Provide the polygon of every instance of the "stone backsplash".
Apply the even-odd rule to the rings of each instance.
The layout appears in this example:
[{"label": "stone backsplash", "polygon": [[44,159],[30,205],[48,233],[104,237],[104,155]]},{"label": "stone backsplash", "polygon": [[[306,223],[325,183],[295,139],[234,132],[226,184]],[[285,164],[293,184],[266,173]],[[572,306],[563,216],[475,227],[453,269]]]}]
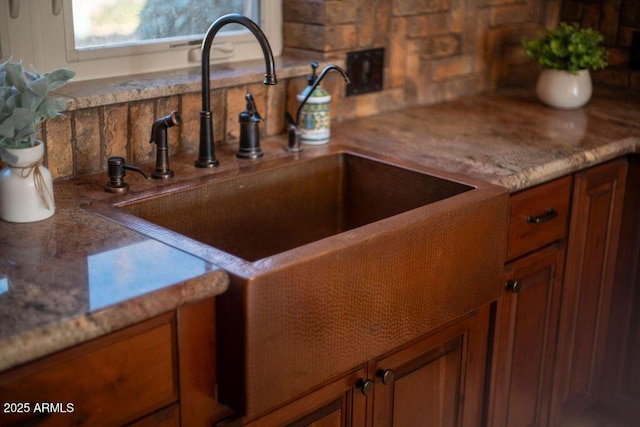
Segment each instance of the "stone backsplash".
[{"label": "stone backsplash", "polygon": [[[309,59],[344,65],[347,52],[382,47],[386,48],[383,91],[345,98],[342,79],[328,75],[323,84],[334,97],[332,114],[334,121],[366,116],[420,104],[431,104],[454,99],[507,85],[533,84],[539,70],[521,52],[520,39],[544,28],[555,26],[559,20],[578,21],[596,27],[605,34],[612,67],[594,74],[596,82],[640,89],[640,73],[628,71],[630,35],[634,27],[620,17],[619,0],[284,0],[284,58],[303,58],[297,62],[288,60],[277,86],[267,87],[259,84],[259,75],[246,76],[240,65],[235,76],[228,66],[213,67],[214,76],[222,69],[227,77],[212,81],[212,101],[216,144],[236,143],[238,135],[237,116],[244,108],[244,94],[251,91],[265,120],[261,127],[262,135],[277,135],[285,131],[284,111],[295,109],[295,96],[305,85]],[[62,93],[70,98],[66,116],[47,122],[42,136],[47,143],[47,164],[55,179],[65,179],[105,170],[107,157],[118,155],[133,163],[153,162],[154,147],[149,141],[151,125],[155,119],[177,108],[185,119],[183,127],[169,129],[170,152],[197,152],[200,98],[197,70],[188,70],[186,82],[167,81],[165,91],[157,89],[165,84],[162,75],[151,78],[132,76],[126,81],[100,82],[72,84]],[[88,84],[101,88],[101,95],[92,97]],[[118,86],[118,96],[111,95],[108,89]]]}]

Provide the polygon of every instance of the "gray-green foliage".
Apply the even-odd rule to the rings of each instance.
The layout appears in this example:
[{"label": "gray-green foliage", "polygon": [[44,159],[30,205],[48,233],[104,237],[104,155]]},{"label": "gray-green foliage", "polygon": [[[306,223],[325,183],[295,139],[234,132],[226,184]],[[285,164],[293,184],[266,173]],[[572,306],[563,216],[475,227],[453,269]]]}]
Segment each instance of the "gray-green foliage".
[{"label": "gray-green foliage", "polygon": [[557,28],[548,30],[542,36],[531,39],[523,39],[522,42],[526,55],[538,61],[543,67],[551,69],[566,70],[575,74],[581,69],[590,69],[594,70],[604,68],[607,64],[607,53],[605,48],[601,45],[604,39],[602,35],[593,29],[582,29],[577,23],[569,24],[561,22]]},{"label": "gray-green foliage", "polygon": [[25,148],[35,145],[39,125],[45,120],[59,115],[66,107],[65,101],[60,98],[46,99],[49,92],[62,86],[76,74],[72,71],[67,69],[59,69],[43,74],[27,72],[20,62],[14,62],[10,60],[0,64],[0,157],[6,161],[10,156],[4,147],[15,148]]}]

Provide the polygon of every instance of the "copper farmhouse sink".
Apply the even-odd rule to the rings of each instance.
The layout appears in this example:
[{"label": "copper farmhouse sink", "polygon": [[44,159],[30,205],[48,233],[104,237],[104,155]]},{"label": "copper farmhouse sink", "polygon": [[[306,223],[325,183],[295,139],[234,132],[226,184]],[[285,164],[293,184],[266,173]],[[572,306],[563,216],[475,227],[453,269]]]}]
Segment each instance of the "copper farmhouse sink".
[{"label": "copper farmhouse sink", "polygon": [[237,411],[251,416],[283,403],[315,386],[497,298],[501,291],[507,227],[507,191],[499,187],[443,174],[420,166],[371,156],[337,147],[330,152],[281,161],[264,161],[253,171],[215,176],[160,191],[156,190],[118,198],[115,202],[95,202],[88,208],[112,220],[226,269],[232,280],[228,291],[217,298],[219,399]]}]

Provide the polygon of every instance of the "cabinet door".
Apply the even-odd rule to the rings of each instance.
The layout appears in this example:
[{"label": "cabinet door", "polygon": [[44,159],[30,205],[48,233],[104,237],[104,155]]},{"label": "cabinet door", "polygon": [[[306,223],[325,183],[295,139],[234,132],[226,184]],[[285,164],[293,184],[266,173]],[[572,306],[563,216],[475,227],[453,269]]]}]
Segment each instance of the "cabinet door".
[{"label": "cabinet door", "polygon": [[243,421],[243,425],[254,427],[266,427],[270,426],[277,427],[285,426],[290,427],[359,427],[365,425],[366,412],[366,394],[371,393],[374,384],[371,380],[367,381],[365,368],[360,368],[305,396],[298,399],[287,405],[253,421]]},{"label": "cabinet door", "polygon": [[502,298],[498,301],[495,320],[495,334],[492,373],[489,425],[497,427],[543,426],[548,424],[549,408],[563,273],[564,251],[563,243],[559,242],[505,265],[505,278],[506,288]]},{"label": "cabinet door", "polygon": [[566,273],[562,301],[558,347],[558,357],[553,394],[553,419],[559,421],[562,416],[581,412],[599,398],[614,276],[627,167],[626,159],[620,159],[576,174],[570,230],[567,251]]},{"label": "cabinet door", "polygon": [[375,362],[374,367],[376,385],[373,392],[373,427],[392,426],[396,427],[479,426],[482,420],[482,406],[489,320],[489,307],[485,306],[478,311],[454,323],[450,326],[406,348]]},{"label": "cabinet door", "polygon": [[607,355],[605,367],[602,401],[608,411],[625,418],[631,426],[640,418],[640,185],[640,157],[630,157],[625,200],[620,236],[620,241],[616,267],[616,279],[613,293],[612,306],[616,308],[611,313],[607,342]]},{"label": "cabinet door", "polygon": [[173,345],[175,338],[175,319],[173,313],[169,313],[82,344],[3,373],[0,377],[0,402],[28,402],[29,407],[22,406],[23,414],[0,414],[0,426],[34,425],[43,426],[72,426],[123,425],[176,402],[178,398],[177,375],[177,355]]}]

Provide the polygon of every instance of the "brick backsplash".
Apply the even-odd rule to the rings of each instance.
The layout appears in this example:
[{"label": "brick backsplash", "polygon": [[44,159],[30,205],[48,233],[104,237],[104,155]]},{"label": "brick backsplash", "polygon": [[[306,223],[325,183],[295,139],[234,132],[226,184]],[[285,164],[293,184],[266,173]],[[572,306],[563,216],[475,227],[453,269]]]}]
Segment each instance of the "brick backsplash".
[{"label": "brick backsplash", "polygon": [[[284,36],[285,52],[296,55],[321,56],[325,61],[344,57],[346,52],[385,46],[386,55],[384,91],[342,100],[339,105],[340,118],[358,116],[359,106],[366,102],[381,108],[378,112],[405,106],[440,102],[495,88],[504,84],[515,83],[510,71],[514,65],[519,68],[532,67],[520,52],[519,39],[536,28],[556,25],[559,14],[561,0],[284,0]],[[519,77],[532,75],[518,70]],[[394,102],[380,102],[389,99],[391,91]],[[403,95],[398,100],[397,91]]]},{"label": "brick backsplash", "polygon": [[[199,93],[189,93],[182,95],[176,95],[127,103],[94,107],[68,111],[63,116],[45,122],[42,139],[47,143],[46,163],[55,179],[71,178],[106,170],[107,159],[112,156],[122,156],[130,163],[142,163],[154,161],[155,147],[150,141],[151,126],[156,119],[168,114],[173,110],[178,110],[184,118],[183,126],[168,129],[168,138],[170,155],[180,151],[197,152],[199,136],[199,112],[201,108],[201,98]],[[214,113],[215,141],[219,144],[237,137],[232,118],[244,109],[244,94],[247,86],[212,90],[212,109]],[[264,104],[264,89],[257,87],[252,89],[259,99]],[[224,120],[228,112],[229,124]],[[228,128],[229,135],[224,135]]]},{"label": "brick backsplash", "polygon": [[[605,34],[612,66],[595,74],[594,81],[640,89],[640,76],[627,69],[631,32],[639,29],[636,0],[283,0],[284,58],[297,57],[309,60],[344,64],[347,52],[382,47],[386,48],[383,91],[345,98],[343,82],[338,75],[329,74],[322,85],[334,96],[333,120],[337,121],[376,114],[418,104],[432,104],[512,84],[533,84],[538,72],[537,66],[523,55],[520,43],[522,37],[556,25],[561,19],[595,26]],[[105,170],[108,156],[119,155],[134,163],[153,161],[154,147],[149,142],[151,123],[156,118],[178,108],[184,119],[184,126],[169,129],[170,152],[197,152],[199,129],[200,94],[190,86],[166,95],[130,101],[121,93],[105,96],[114,100],[95,105],[84,99],[62,117],[46,122],[43,137],[47,143],[47,163],[55,179],[63,179]],[[238,137],[237,115],[244,109],[244,92],[254,93],[260,114],[266,119],[261,128],[262,135],[277,135],[285,131],[284,110],[294,111],[296,107],[295,95],[307,84],[299,60],[298,69],[280,78],[278,86],[266,87],[254,82],[253,77],[225,78],[211,90],[216,144],[235,143]]]},{"label": "brick backsplash", "polygon": [[584,26],[598,29],[605,37],[605,43],[609,52],[609,67],[594,74],[594,81],[614,86],[629,87],[635,89],[640,89],[640,70],[630,70],[628,66],[629,61],[632,33],[640,30],[640,3],[636,0],[563,0],[560,19],[570,22],[578,22]]}]

